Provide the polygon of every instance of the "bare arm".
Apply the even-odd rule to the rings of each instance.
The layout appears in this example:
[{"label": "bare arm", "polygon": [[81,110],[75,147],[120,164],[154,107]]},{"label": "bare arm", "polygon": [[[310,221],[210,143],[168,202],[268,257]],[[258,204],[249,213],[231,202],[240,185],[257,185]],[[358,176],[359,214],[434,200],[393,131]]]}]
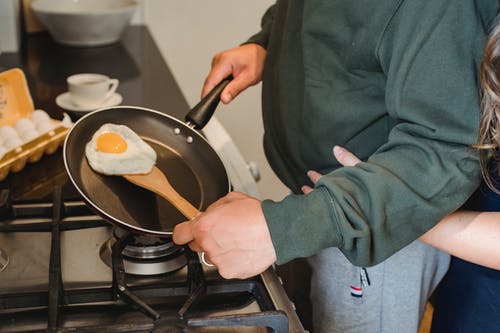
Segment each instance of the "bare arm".
[{"label": "bare arm", "polygon": [[418,239],[450,254],[470,262],[495,269],[500,270],[500,212],[485,212],[463,211],[457,211],[447,216],[434,227]]},{"label": "bare arm", "polygon": [[[431,229],[418,239],[443,251],[467,261],[494,269],[500,270],[500,212],[457,211],[447,216]],[[340,147],[334,147],[334,155],[339,162],[345,166],[355,166],[360,160],[350,152]],[[314,171],[309,171],[308,176],[314,184],[322,175]],[[302,189],[305,194],[313,190],[311,187],[305,186]]]}]

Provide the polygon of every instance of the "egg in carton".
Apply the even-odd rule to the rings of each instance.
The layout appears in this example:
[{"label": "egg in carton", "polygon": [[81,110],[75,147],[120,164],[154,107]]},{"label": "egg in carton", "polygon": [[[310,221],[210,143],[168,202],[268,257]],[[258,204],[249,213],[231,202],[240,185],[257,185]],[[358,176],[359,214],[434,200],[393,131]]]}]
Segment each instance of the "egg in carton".
[{"label": "egg in carton", "polygon": [[53,154],[62,143],[72,123],[69,116],[65,115],[62,121],[53,119],[43,110],[34,110],[34,105],[29,91],[24,73],[18,67],[10,70],[0,73],[0,180],[4,179],[11,172],[18,172],[25,167],[26,163],[33,163],[39,161],[44,154]]}]

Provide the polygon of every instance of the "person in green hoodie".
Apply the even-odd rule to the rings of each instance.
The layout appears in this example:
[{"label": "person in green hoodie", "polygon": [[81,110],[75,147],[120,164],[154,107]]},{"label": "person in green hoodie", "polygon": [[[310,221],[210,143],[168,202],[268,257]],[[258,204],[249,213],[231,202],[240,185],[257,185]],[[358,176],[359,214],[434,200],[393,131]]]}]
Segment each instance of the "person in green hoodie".
[{"label": "person in green hoodie", "polygon": [[[311,294],[315,332],[416,332],[428,296],[447,270],[449,256],[415,240],[448,214],[461,206],[479,184],[480,174],[477,153],[468,149],[478,130],[479,114],[476,74],[488,28],[495,16],[498,3],[492,0],[387,0],[383,1],[317,0],[301,1],[279,0],[263,16],[261,31],[240,46],[216,55],[202,91],[202,96],[229,74],[234,76],[221,95],[222,103],[228,103],[247,87],[262,81],[262,109],[265,133],[264,144],[266,155],[274,171],[293,193],[278,202],[253,198],[241,193],[230,192],[194,219],[177,225],[173,234],[174,243],[186,244],[205,255],[225,278],[244,278],[258,274],[273,264],[284,264],[296,258],[308,257],[312,267]],[[344,146],[365,161],[353,167],[342,167],[331,154],[331,146]],[[307,170],[315,170],[325,175],[313,185],[308,177]],[[301,194],[302,185],[315,186],[307,195]]]}]

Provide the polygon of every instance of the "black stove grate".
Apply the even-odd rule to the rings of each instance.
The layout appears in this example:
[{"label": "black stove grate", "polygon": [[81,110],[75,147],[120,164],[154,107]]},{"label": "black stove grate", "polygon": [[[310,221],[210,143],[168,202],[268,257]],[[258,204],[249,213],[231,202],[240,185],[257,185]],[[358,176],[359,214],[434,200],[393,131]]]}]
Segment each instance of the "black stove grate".
[{"label": "black stove grate", "polygon": [[[63,231],[109,226],[109,224],[92,213],[83,202],[63,200],[62,190],[58,187],[54,191],[51,201],[37,202],[12,203],[5,190],[0,193],[0,232],[6,233],[21,232],[51,232],[51,243],[48,291],[0,294],[0,322],[15,322],[23,318],[46,318],[46,329],[35,328],[28,331],[69,332],[198,332],[198,328],[215,327],[267,327],[270,332],[288,332],[288,319],[285,312],[276,310],[262,282],[258,277],[245,280],[205,280],[204,272],[197,255],[186,247],[185,251],[188,263],[186,281],[182,282],[167,282],[159,278],[159,282],[145,285],[129,283],[131,278],[125,272],[122,258],[120,254],[132,235],[122,237],[113,245],[112,254],[113,281],[110,288],[89,288],[65,290],[61,272],[61,243],[60,236]],[[232,307],[240,308],[251,300],[257,302],[260,312],[251,313],[211,316],[207,314],[217,309],[222,311]],[[27,223],[10,223],[21,219],[38,219]],[[103,316],[104,312],[109,319],[93,321],[92,317]],[[78,318],[78,325],[73,324],[74,319],[67,318]]]}]

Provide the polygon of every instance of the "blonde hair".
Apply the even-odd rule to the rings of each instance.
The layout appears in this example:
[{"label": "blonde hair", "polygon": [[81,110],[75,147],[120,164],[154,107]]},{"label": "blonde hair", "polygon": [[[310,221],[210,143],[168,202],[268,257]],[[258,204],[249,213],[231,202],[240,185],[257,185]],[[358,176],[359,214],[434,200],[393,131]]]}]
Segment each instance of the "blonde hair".
[{"label": "blonde hair", "polygon": [[488,161],[490,158],[497,159],[498,155],[497,148],[500,148],[500,23],[497,21],[489,36],[487,43],[485,47],[479,71],[479,77],[481,88],[481,103],[482,115],[479,129],[478,140],[474,147],[479,149],[479,153],[481,166],[481,171],[487,185],[494,191],[500,194],[500,190],[496,188],[493,180],[488,168]]}]

